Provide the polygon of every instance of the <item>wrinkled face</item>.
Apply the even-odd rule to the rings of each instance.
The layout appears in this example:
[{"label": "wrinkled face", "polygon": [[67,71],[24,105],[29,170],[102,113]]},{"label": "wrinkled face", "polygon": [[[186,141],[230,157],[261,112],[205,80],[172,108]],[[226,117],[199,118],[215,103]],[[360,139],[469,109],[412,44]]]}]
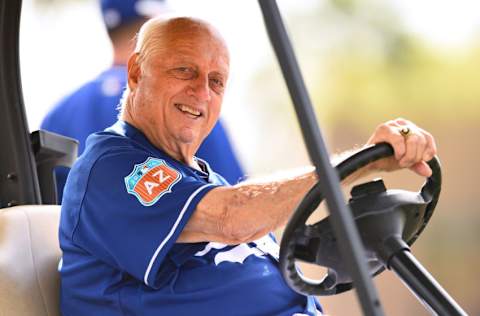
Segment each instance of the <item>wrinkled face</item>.
[{"label": "wrinkled face", "polygon": [[227,49],[222,42],[210,34],[198,34],[194,36],[175,38],[164,43],[164,49],[145,61],[141,70],[129,67],[129,85],[132,91],[132,115],[141,129],[157,147],[175,149],[186,145],[196,149],[214,126],[219,116],[225,87],[229,71],[229,61]]}]

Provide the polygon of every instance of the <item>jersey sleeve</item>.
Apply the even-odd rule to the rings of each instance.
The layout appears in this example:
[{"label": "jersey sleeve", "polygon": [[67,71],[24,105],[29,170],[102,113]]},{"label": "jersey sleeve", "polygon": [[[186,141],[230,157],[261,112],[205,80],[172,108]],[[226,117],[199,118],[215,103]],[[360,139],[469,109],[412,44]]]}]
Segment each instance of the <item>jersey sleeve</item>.
[{"label": "jersey sleeve", "polygon": [[91,170],[82,204],[79,210],[77,226],[73,234],[73,241],[81,246],[93,255],[144,282],[148,286],[155,287],[156,277],[168,252],[174,244],[199,202],[206,193],[217,186],[200,180],[191,172],[187,172],[178,164],[168,160],[149,156],[145,153],[127,152],[105,154],[96,161]]}]

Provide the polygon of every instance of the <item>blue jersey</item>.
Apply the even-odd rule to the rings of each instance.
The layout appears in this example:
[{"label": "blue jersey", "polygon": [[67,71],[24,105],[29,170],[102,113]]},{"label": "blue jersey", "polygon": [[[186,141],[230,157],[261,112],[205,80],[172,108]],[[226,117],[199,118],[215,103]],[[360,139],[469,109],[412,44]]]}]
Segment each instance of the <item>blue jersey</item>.
[{"label": "blue jersey", "polygon": [[63,254],[60,267],[61,281],[61,309],[64,316],[97,315],[107,316],[142,315],[266,315],[316,315],[315,300],[295,293],[286,285],[277,266],[278,244],[268,235],[255,242],[236,245],[228,245],[217,243],[176,243],[177,239],[202,197],[215,187],[228,185],[225,179],[210,169],[208,163],[196,157],[202,171],[191,168],[172,158],[151,144],[142,133],[127,123],[119,121],[113,127],[88,137],[86,150],[73,167],[67,181],[61,213],[59,238]]},{"label": "blue jersey", "polygon": [[[79,140],[79,155],[84,151],[85,141],[89,135],[95,132],[102,131],[107,127],[112,125],[117,119],[118,113],[117,108],[120,102],[121,95],[126,86],[126,70],[124,66],[115,66],[101,73],[98,77],[84,85],[79,89],[64,99],[51,110],[44,119],[41,125],[42,129]],[[220,120],[200,147],[197,156],[209,161],[212,167],[221,174],[231,183],[235,183],[243,177],[243,171],[238,160],[235,155],[227,134]],[[59,201],[62,201],[63,188],[70,168],[58,167],[56,171],[56,178]]]}]

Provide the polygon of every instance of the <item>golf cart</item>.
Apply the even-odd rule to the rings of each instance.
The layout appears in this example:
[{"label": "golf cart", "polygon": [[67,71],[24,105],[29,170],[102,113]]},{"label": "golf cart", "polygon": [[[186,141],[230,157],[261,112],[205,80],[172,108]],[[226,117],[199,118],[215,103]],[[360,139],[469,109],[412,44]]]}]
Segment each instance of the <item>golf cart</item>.
[{"label": "golf cart", "polygon": [[[277,55],[293,101],[311,159],[322,181],[306,195],[287,226],[281,244],[280,267],[287,282],[295,291],[305,294],[334,295],[355,288],[365,315],[382,315],[383,311],[371,278],[387,269],[393,270],[432,311],[440,315],[467,315],[434,280],[410,252],[410,246],[421,234],[432,215],[440,194],[441,174],[439,161],[435,158],[430,163],[433,173],[419,192],[395,191],[387,190],[381,180],[366,183],[353,188],[349,203],[344,202],[338,182],[366,164],[393,154],[390,146],[383,144],[365,150],[339,164],[336,169],[331,167],[328,154],[296,61],[274,0],[259,0],[271,41]],[[18,57],[18,44],[21,1],[1,0],[0,13],[0,105],[3,114],[0,118],[1,140],[4,151],[0,159],[1,194],[0,199],[0,311],[10,315],[58,315],[58,275],[56,268],[60,255],[57,237],[59,207],[55,206],[56,196],[53,169],[57,166],[71,166],[76,158],[76,141],[43,131],[29,133],[23,106]],[[323,280],[313,281],[303,277],[296,267],[296,260],[327,266],[329,272]],[[314,224],[305,224],[308,218],[325,197],[331,217]]]}]

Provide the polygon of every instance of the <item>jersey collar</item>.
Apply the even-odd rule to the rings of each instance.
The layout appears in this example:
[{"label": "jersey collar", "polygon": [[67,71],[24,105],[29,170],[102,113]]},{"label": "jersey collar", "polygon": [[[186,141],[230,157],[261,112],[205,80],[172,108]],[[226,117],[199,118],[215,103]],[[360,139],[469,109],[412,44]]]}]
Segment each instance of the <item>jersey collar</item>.
[{"label": "jersey collar", "polygon": [[[163,155],[167,156],[181,164],[185,165],[171,157],[165,152],[162,149],[158,148],[151,143],[142,132],[132,125],[127,122],[122,120],[118,120],[115,124],[111,126],[108,130],[120,135],[130,138],[155,151],[159,151]],[[209,164],[204,160],[195,156],[194,158],[201,168],[203,170],[198,170],[189,166],[188,167],[201,177],[210,183],[211,183],[215,180],[212,178],[213,172]]]}]

